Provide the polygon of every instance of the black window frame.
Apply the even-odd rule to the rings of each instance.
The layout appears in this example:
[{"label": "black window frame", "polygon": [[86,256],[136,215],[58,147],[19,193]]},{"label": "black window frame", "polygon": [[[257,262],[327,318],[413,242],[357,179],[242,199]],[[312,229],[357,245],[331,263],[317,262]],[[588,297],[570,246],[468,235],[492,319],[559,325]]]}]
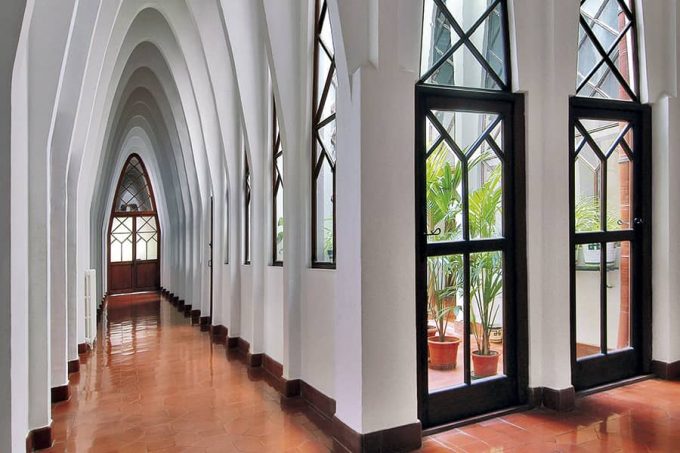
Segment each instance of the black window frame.
[{"label": "black window frame", "polygon": [[[331,122],[336,121],[337,113],[334,113],[324,120],[320,118],[327,101],[327,97],[333,77],[337,77],[335,53],[330,51],[324,44],[321,38],[321,33],[326,20],[330,28],[330,21],[327,0],[315,0],[314,31],[313,93],[312,100],[312,148],[311,171],[312,179],[311,202],[311,268],[335,269],[337,257],[336,200],[336,163],[327,152],[320,143],[319,132],[323,127]],[[323,261],[317,254],[317,232],[318,228],[317,195],[317,186],[324,160],[330,165],[333,179],[331,200],[332,204],[332,231],[333,239],[332,254],[332,261]],[[318,83],[320,52],[326,52],[331,62],[324,86],[320,87]]]}]

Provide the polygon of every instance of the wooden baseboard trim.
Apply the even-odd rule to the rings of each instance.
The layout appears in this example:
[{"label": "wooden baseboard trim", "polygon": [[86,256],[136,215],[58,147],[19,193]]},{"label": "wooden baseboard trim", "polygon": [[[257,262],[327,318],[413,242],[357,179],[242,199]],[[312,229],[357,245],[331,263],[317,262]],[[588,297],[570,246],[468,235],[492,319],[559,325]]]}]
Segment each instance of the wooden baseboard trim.
[{"label": "wooden baseboard trim", "polygon": [[237,345],[236,347],[239,353],[243,355],[245,357],[249,354],[250,350],[250,346],[249,342],[240,337],[237,337]]},{"label": "wooden baseboard trim", "polygon": [[227,348],[230,349],[236,349],[238,346],[238,342],[239,338],[237,337],[228,337],[227,340]]},{"label": "wooden baseboard trim", "polygon": [[210,328],[210,324],[211,320],[209,316],[203,316],[205,317],[200,317],[199,322],[200,327],[200,331],[204,332],[208,332]]},{"label": "wooden baseboard trim", "polygon": [[68,400],[70,397],[70,390],[68,384],[60,386],[54,387],[51,388],[51,402],[52,404]]},{"label": "wooden baseboard trim", "polygon": [[364,434],[358,433],[334,416],[332,419],[332,424],[334,451],[355,453],[362,452],[406,452],[416,450],[420,448],[422,444],[422,430],[420,422]]},{"label": "wooden baseboard trim", "polygon": [[196,325],[199,324],[200,318],[200,310],[192,310],[191,313],[191,319],[192,325]]},{"label": "wooden baseboard trim", "polygon": [[76,373],[79,372],[80,368],[80,360],[78,359],[74,360],[68,361],[67,365],[68,369],[68,374]]},{"label": "wooden baseboard trim", "polygon": [[228,331],[226,327],[222,325],[217,325],[213,326],[209,326],[210,335],[212,339],[213,343],[220,344],[226,344],[226,339],[228,335]]},{"label": "wooden baseboard trim", "polygon": [[336,409],[336,401],[302,380],[299,381],[300,390],[300,396],[322,415],[330,420],[335,415]]},{"label": "wooden baseboard trim", "polygon": [[654,360],[653,359],[651,366],[652,373],[654,373],[658,378],[666,380],[676,380],[680,379],[680,361],[670,362],[670,363]]},{"label": "wooden baseboard trim", "polygon": [[90,351],[90,347],[88,343],[81,343],[79,344],[78,345],[78,354],[84,354]]},{"label": "wooden baseboard trim", "polygon": [[246,356],[246,362],[250,368],[257,368],[262,366],[264,354],[260,353],[257,353],[253,354],[249,352]]},{"label": "wooden baseboard trim", "polygon": [[52,427],[50,422],[50,425],[42,428],[37,428],[29,431],[28,435],[26,439],[26,451],[29,452],[50,448],[53,442],[52,437]]},{"label": "wooden baseboard trim", "polygon": [[191,317],[192,309],[192,305],[188,304],[184,305],[184,317],[187,318]]},{"label": "wooden baseboard trim", "polygon": [[178,302],[177,307],[178,311],[183,312],[184,308],[186,303],[185,300],[181,299]]},{"label": "wooden baseboard trim", "polygon": [[564,412],[573,410],[575,406],[575,390],[573,386],[567,388],[558,390],[545,387],[542,390],[542,401],[544,407],[560,412]]}]

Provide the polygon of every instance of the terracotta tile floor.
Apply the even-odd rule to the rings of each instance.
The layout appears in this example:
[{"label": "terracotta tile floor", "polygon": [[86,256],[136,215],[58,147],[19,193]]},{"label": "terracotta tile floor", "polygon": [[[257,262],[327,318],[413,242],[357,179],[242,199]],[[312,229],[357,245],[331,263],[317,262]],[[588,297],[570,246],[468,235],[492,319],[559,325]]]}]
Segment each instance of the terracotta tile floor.
[{"label": "terracotta tile floor", "polygon": [[578,399],[576,410],[568,413],[560,413],[544,410],[536,410],[514,414],[438,434],[425,438],[422,452],[515,452],[519,453],[550,452],[680,452],[680,382],[671,382],[656,380],[647,380],[638,383]]},{"label": "terracotta tile floor", "polygon": [[231,355],[227,356],[223,345],[212,344],[208,335],[201,332],[168,303],[155,294],[130,298],[117,298],[109,302],[108,319],[103,319],[96,349],[88,355],[79,373],[71,375],[71,400],[53,405],[53,428],[55,443],[48,451],[89,452],[263,452],[267,451],[328,452],[332,441],[321,430],[323,422],[303,404],[293,402],[282,407],[278,393],[264,381],[262,373],[249,373],[247,367]]},{"label": "terracotta tile floor", "polygon": [[[102,325],[96,349],[84,357],[80,373],[71,376],[71,400],[53,405],[55,445],[47,451],[62,452],[272,452],[322,452],[330,450],[331,440],[323,431],[325,423],[302,403],[281,404],[276,391],[266,383],[261,373],[249,371],[241,361],[226,353],[224,346],[215,344],[159,296],[147,295],[112,299]],[[515,414],[424,438],[422,452],[461,452],[680,452],[680,382],[647,381],[580,399],[574,412],[564,414],[540,410]]]}]

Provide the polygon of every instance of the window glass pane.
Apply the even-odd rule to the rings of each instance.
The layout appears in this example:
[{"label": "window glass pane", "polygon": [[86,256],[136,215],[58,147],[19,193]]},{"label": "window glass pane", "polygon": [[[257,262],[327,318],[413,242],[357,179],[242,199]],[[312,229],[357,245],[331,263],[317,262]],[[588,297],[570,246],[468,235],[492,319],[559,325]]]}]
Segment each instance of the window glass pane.
[{"label": "window glass pane", "polygon": [[110,258],[111,262],[123,262],[132,261],[132,245],[133,217],[113,217],[110,239]]},{"label": "window glass pane", "polygon": [[463,216],[462,193],[462,182],[463,168],[462,164],[447,142],[441,142],[428,157],[426,164],[426,176],[427,218],[428,242],[453,241],[463,239]]},{"label": "window glass pane", "polygon": [[469,192],[468,199],[469,209],[470,239],[482,239],[499,237],[503,235],[502,227],[503,201],[503,169],[502,162],[493,151],[485,147],[480,147],[470,158],[468,170]]},{"label": "window glass pane", "polygon": [[446,388],[464,384],[465,374],[464,370],[465,364],[463,358],[465,348],[464,341],[463,291],[464,263],[462,254],[428,258],[428,359],[429,363],[428,372],[428,383],[429,391],[433,392]]},{"label": "window glass pane", "polygon": [[575,142],[577,145],[583,141],[580,151],[575,158],[574,179],[575,201],[575,228],[576,232],[586,232],[599,231],[601,228],[601,205],[600,201],[601,191],[601,163],[600,159],[593,149],[577,134]]},{"label": "window glass pane", "polygon": [[505,56],[506,52],[505,11],[505,1],[483,0],[425,0],[424,7],[421,58],[421,76],[423,81],[428,84],[499,90],[509,90]]},{"label": "window glass pane", "polygon": [[629,0],[584,0],[581,5],[581,21],[579,25],[577,95],[588,97],[637,101],[637,83],[634,78],[637,64],[634,46],[636,46],[635,23],[632,19],[634,10]]},{"label": "window glass pane", "polygon": [[619,230],[632,229],[631,215],[633,211],[632,182],[633,184],[633,165],[631,157],[623,147],[619,145],[613,151],[608,158],[607,169],[608,174],[607,183],[607,201],[608,219],[607,226],[608,230]]},{"label": "window glass pane", "polygon": [[503,253],[499,251],[470,254],[470,316],[472,376],[473,381],[504,374],[503,355],[504,338],[503,333],[503,320],[504,306],[503,289],[504,285],[503,266]]},{"label": "window glass pane", "polygon": [[316,260],[319,262],[334,262],[334,225],[333,220],[334,210],[333,206],[334,202],[333,195],[334,176],[330,165],[327,160],[323,159],[320,171],[316,180],[316,195],[315,199],[316,203]]},{"label": "window glass pane", "polygon": [[607,243],[607,345],[608,351],[626,348],[630,346],[631,322],[630,314],[631,310],[632,286],[632,275],[631,242]]},{"label": "window glass pane", "polygon": [[136,231],[137,235],[136,244],[136,260],[153,260],[157,259],[157,244],[158,240],[156,220],[155,216],[144,216],[136,218]]},{"label": "window glass pane", "polygon": [[576,269],[575,273],[576,303],[576,357],[580,358],[601,353],[601,348],[600,328],[601,312],[600,306],[601,300],[600,290],[601,286],[601,247],[599,243],[576,245]]}]

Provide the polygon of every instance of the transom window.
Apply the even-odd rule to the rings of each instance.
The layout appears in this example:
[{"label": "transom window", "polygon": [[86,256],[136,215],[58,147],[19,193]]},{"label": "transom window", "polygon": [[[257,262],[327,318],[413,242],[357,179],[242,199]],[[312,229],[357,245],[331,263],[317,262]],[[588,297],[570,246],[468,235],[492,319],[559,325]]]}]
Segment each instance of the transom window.
[{"label": "transom window", "polygon": [[122,179],[117,190],[114,206],[114,212],[118,213],[131,212],[149,212],[155,210],[148,182],[146,177],[144,168],[139,158],[134,155],[127,162]]},{"label": "transom window", "polygon": [[507,66],[507,32],[504,21],[506,4],[504,0],[425,0],[424,5],[421,65],[421,76],[420,83],[445,86],[506,91],[510,88]]},{"label": "transom window", "polygon": [[335,221],[335,180],[336,158],[336,105],[337,79],[335,63],[335,55],[327,4],[326,0],[316,0],[314,76],[312,158],[312,265],[319,267],[334,267],[336,258]]},{"label": "transom window", "polygon": [[637,34],[633,3],[629,0],[581,0],[579,26],[577,96],[639,102],[638,66],[636,47]]}]

